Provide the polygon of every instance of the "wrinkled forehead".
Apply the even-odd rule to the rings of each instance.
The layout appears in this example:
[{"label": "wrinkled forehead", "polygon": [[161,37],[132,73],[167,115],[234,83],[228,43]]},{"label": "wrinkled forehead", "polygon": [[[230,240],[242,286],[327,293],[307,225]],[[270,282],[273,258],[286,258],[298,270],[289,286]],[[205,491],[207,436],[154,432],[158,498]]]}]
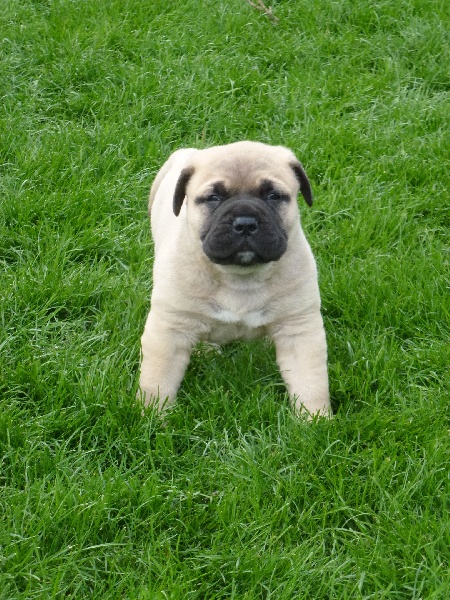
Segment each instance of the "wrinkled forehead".
[{"label": "wrinkled forehead", "polygon": [[213,152],[210,150],[201,152],[196,155],[192,165],[194,169],[192,180],[193,187],[197,189],[215,181],[221,181],[225,187],[236,192],[244,192],[250,189],[257,189],[265,182],[269,180],[290,190],[295,191],[298,187],[298,183],[291,165],[293,161],[289,155],[281,156],[276,153],[249,153],[244,152],[236,153]]}]

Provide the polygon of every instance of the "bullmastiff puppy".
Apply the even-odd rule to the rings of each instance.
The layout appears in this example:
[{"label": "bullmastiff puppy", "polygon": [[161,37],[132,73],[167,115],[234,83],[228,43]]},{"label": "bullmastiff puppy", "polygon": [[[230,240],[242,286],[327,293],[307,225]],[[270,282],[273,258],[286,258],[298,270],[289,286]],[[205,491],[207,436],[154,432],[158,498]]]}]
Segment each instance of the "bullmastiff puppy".
[{"label": "bullmastiff puppy", "polygon": [[308,205],[312,204],[311,186],[303,167],[293,153],[285,147],[243,141],[201,150],[183,149],[174,152],[158,172],[150,191],[149,208],[155,251],[151,307],[142,337],[142,360],[140,376],[140,389],[145,405],[154,404],[161,412],[172,405],[189,362],[193,347],[200,340],[221,344],[240,339],[246,340],[268,335],[275,345],[277,362],[287,387],[293,408],[308,415],[331,415],[328,386],[326,340],[320,309],[320,300],[315,260],[301,227],[297,199],[299,191]]}]

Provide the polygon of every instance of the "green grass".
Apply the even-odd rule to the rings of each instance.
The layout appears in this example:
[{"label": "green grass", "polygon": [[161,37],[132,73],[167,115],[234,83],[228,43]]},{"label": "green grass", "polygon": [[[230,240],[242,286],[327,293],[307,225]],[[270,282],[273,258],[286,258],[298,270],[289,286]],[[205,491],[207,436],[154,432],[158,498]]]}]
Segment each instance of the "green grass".
[{"label": "green grass", "polygon": [[[206,599],[446,599],[450,596],[449,559],[449,275],[448,8],[444,0],[267,0],[279,20],[277,27],[243,0],[3,0],[0,7],[0,150],[1,154],[0,205],[0,600],[49,598]],[[180,392],[178,405],[165,428],[149,410],[143,417],[135,399],[139,362],[139,340],[150,302],[152,254],[145,203],[152,178],[170,152],[183,146],[225,143],[245,138],[288,145],[300,156],[311,179],[316,200],[311,211],[302,205],[303,225],[317,258],[329,348],[330,385],[336,419],[307,424],[292,417],[272,349],[265,342],[225,347],[222,354],[197,350]]]}]

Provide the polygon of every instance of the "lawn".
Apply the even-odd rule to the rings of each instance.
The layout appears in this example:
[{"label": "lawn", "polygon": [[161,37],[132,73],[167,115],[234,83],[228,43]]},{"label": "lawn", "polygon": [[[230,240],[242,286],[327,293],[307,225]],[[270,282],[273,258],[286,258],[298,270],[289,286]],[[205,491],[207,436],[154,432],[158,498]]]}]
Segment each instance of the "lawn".
[{"label": "lawn", "polygon": [[[450,389],[449,198],[449,12],[445,0],[266,0],[278,23],[243,0],[2,0],[0,8],[0,349],[0,600],[53,598],[157,600],[168,599],[446,599],[450,597],[449,556]],[[220,354],[200,347],[193,357],[175,409],[164,425],[150,409],[143,416],[136,400],[140,337],[150,302],[152,251],[146,203],[151,180],[171,151],[184,146],[204,146],[249,139],[291,147],[304,164],[316,195],[312,209],[301,203],[302,223],[317,259],[329,350],[329,376],[335,419],[307,423],[292,416],[271,345],[266,342],[230,345]]]}]

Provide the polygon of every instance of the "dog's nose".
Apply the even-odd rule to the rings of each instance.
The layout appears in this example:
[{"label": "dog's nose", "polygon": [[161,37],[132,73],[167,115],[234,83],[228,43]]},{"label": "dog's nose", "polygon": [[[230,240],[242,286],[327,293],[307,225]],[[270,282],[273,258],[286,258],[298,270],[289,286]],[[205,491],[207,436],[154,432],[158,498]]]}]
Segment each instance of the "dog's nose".
[{"label": "dog's nose", "polygon": [[258,230],[258,222],[256,218],[252,216],[239,216],[234,219],[233,224],[233,231],[239,235],[243,235],[250,236],[255,234]]}]

